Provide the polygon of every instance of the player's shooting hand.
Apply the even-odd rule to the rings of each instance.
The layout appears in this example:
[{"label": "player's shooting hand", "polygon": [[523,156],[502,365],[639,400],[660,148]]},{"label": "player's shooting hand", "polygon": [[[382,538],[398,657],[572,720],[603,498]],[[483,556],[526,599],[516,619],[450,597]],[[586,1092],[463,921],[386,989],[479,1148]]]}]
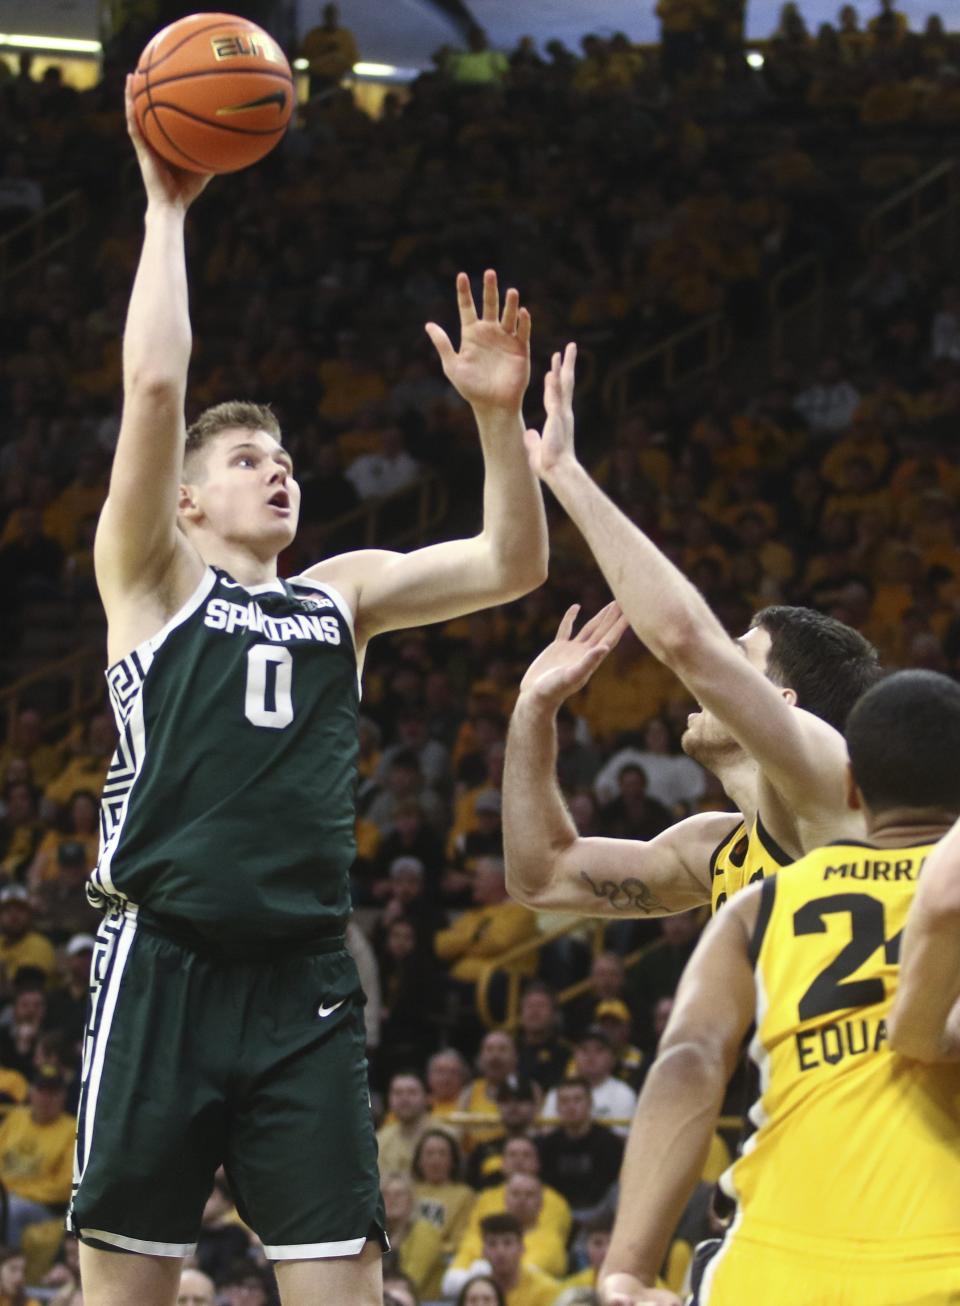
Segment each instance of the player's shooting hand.
[{"label": "player's shooting hand", "polygon": [[579,611],[579,605],[570,606],[561,621],[555,640],[541,652],[525,673],[520,688],[521,695],[528,694],[555,708],[584,686],[624,633],[628,624],[615,601],[607,605],[582,627],[576,637],[571,633]]},{"label": "player's shooting hand", "polygon": [[600,1282],[598,1292],[602,1306],[682,1306],[682,1299],[671,1291],[644,1286],[641,1281],[631,1274],[622,1273],[610,1274]]},{"label": "player's shooting hand", "polygon": [[531,467],[537,476],[546,481],[566,463],[575,462],[573,401],[577,347],[572,343],[567,345],[562,357],[559,352],[553,355],[551,367],[544,380],[544,404],[546,419],[542,434],[532,430],[525,431],[525,442]]},{"label": "player's shooting hand", "polygon": [[462,397],[476,410],[483,412],[501,411],[509,416],[519,415],[530,375],[530,346],[531,320],[528,311],[520,306],[518,292],[512,288],[507,291],[501,316],[496,272],[489,270],[484,273],[482,316],[478,316],[468,278],[464,272],[457,276],[457,290],[461,329],[460,350],[456,351],[445,331],[435,323],[427,323],[425,328],[440,357],[444,373]]},{"label": "player's shooting hand", "polygon": [[149,146],[139,130],[133,105],[132,78],[128,74],[125,89],[125,105],[127,130],[135,149],[149,203],[185,211],[203,190],[211,179],[211,174],[199,174],[175,167],[164,160]]}]

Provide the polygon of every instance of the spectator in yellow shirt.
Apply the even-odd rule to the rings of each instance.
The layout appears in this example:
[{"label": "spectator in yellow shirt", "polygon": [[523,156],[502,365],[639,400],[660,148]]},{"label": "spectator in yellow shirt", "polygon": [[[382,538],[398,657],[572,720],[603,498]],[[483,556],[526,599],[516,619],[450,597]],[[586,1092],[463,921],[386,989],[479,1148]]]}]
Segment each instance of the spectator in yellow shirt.
[{"label": "spectator in yellow shirt", "polygon": [[388,1106],[393,1121],[380,1127],[377,1134],[378,1158],[381,1176],[394,1175],[411,1176],[414,1154],[421,1138],[431,1126],[425,1088],[418,1076],[412,1072],[393,1075],[388,1090]]},{"label": "spectator in yellow shirt", "polygon": [[45,803],[58,809],[66,807],[74,793],[79,790],[87,790],[99,798],[116,744],[116,732],[113,720],[107,713],[98,713],[90,719],[85,738],[74,746],[72,758],[61,772],[47,785],[44,796]]},{"label": "spectator in yellow shirt", "polygon": [[7,1243],[19,1248],[24,1229],[35,1223],[48,1221],[63,1211],[70,1196],[73,1167],[75,1120],[64,1112],[65,1087],[57,1069],[43,1066],[30,1089],[29,1105],[12,1109],[0,1125],[0,1179],[7,1190],[8,1202]]},{"label": "spectator in yellow shirt", "polygon": [[[485,1217],[481,1225],[482,1243],[482,1256],[475,1261],[466,1275],[464,1282],[478,1275],[489,1275],[500,1289],[506,1306],[552,1306],[560,1288],[559,1282],[534,1266],[524,1262],[524,1235],[520,1224],[516,1217],[506,1212]],[[448,1270],[444,1283],[446,1295],[452,1295],[459,1288],[447,1289]]]},{"label": "spectator in yellow shirt", "polygon": [[503,1135],[498,1104],[499,1091],[509,1077],[515,1075],[517,1067],[517,1051],[513,1036],[507,1030],[490,1030],[482,1039],[476,1061],[480,1073],[462,1092],[459,1109],[469,1114],[490,1117],[490,1126],[475,1124],[466,1129],[461,1141],[465,1151],[469,1153],[479,1144],[493,1140]]},{"label": "spectator in yellow shirt", "polygon": [[299,54],[308,61],[310,98],[335,88],[359,60],[359,53],[353,33],[339,25],[339,7],[332,2],[323,7],[321,24],[309,30],[304,36]]},{"label": "spectator in yellow shirt", "polygon": [[[559,1278],[565,1274],[567,1266],[565,1238],[551,1219],[544,1200],[544,1186],[537,1175],[518,1171],[510,1176],[504,1188],[504,1209],[516,1218],[522,1230],[524,1241],[523,1262]],[[450,1268],[453,1273],[468,1269],[482,1254],[482,1242],[483,1216],[478,1230],[468,1232],[462,1241]],[[452,1286],[452,1279],[445,1282],[448,1289]]]},{"label": "spectator in yellow shirt", "polygon": [[444,1121],[453,1113],[460,1110],[460,1097],[470,1077],[469,1066],[461,1053],[449,1048],[433,1054],[427,1062],[426,1075],[431,1117],[435,1120]]},{"label": "spectator in yellow shirt", "polygon": [[416,1201],[415,1214],[434,1225],[441,1233],[444,1253],[452,1254],[462,1239],[477,1195],[468,1184],[460,1182],[461,1160],[459,1147],[450,1133],[442,1129],[430,1129],[421,1138],[415,1151],[412,1166]]},{"label": "spectator in yellow shirt", "polygon": [[24,709],[17,716],[10,741],[0,753],[0,776],[6,781],[8,764],[15,759],[24,759],[29,767],[29,779],[41,788],[45,786],[61,768],[63,759],[61,747],[44,743],[42,718],[35,709]]},{"label": "spectator in yellow shirt", "polygon": [[27,890],[22,885],[12,884],[0,889],[0,968],[3,984],[9,987],[21,967],[35,967],[42,971],[50,982],[56,971],[56,956],[50,941],[43,935],[32,929],[32,908]]},{"label": "spectator in yellow shirt", "polygon": [[[480,1232],[482,1221],[486,1216],[507,1210],[507,1186],[514,1175],[529,1175],[539,1180],[541,1167],[539,1151],[532,1137],[516,1134],[505,1142],[503,1154],[503,1182],[480,1192],[471,1211],[464,1241],[469,1240],[477,1250],[481,1240]],[[540,1223],[554,1231],[561,1244],[566,1245],[572,1225],[572,1211],[566,1199],[554,1188],[541,1183],[542,1195],[542,1208]]]},{"label": "spectator in yellow shirt", "polygon": [[425,1300],[438,1298],[443,1269],[443,1255],[442,1236],[440,1229],[417,1213],[414,1186],[408,1177],[401,1175],[389,1175],[382,1184],[385,1213],[385,1225],[392,1249],[397,1252],[401,1269],[412,1281],[419,1295]]},{"label": "spectator in yellow shirt", "polygon": [[[508,899],[505,884],[503,860],[496,857],[485,857],[477,860],[474,872],[473,895],[476,907],[463,913],[448,929],[439,931],[435,937],[435,950],[439,959],[448,964],[451,978],[462,983],[474,983],[487,965],[517,945],[536,936],[537,930],[535,914]],[[537,962],[533,953],[525,961],[513,965],[522,973],[530,973]]]}]

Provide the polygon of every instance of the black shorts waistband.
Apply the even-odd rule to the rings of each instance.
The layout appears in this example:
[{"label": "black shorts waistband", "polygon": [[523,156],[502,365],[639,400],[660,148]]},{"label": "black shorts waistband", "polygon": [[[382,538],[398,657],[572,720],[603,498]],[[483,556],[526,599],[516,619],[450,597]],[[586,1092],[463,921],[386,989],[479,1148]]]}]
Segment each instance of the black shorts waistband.
[{"label": "black shorts waistband", "polygon": [[137,926],[211,960],[236,963],[269,964],[306,956],[334,953],[345,949],[346,919],[335,918],[317,928],[308,937],[226,939],[213,937],[188,920],[155,912],[141,906],[137,912]]}]

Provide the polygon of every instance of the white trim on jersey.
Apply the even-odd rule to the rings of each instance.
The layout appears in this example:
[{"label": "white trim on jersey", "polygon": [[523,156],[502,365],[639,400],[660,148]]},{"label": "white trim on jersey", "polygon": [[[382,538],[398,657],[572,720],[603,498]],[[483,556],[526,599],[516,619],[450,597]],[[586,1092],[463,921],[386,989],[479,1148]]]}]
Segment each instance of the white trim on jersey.
[{"label": "white trim on jersey", "polygon": [[110,1245],[126,1251],[172,1258],[178,1258],[194,1254],[197,1244],[179,1244],[150,1241],[132,1238],[97,1229],[80,1228],[80,1236]]},{"label": "white trim on jersey", "polygon": [[248,593],[255,596],[267,593],[275,593],[284,594],[285,591],[281,580],[278,578],[274,580],[251,586],[245,586],[239,582],[228,580],[222,582],[231,587],[242,588]]},{"label": "white trim on jersey", "polygon": [[90,878],[91,901],[98,902],[104,896],[122,900],[112,881],[110,869],[113,855],[121,835],[130,799],[146,757],[143,687],[156,652],[174,630],[193,615],[216,584],[216,573],[208,567],[201,581],[192,595],[163,628],[109,668],[105,674],[118,731],[118,743],[102,790],[100,817],[100,855]]},{"label": "white trim on jersey", "polygon": [[124,972],[136,932],[137,908],[128,903],[124,908],[116,909],[105,916],[98,929],[91,971],[90,1011],[85,1032],[73,1184],[74,1197],[81,1182],[91,1153],[96,1117],[96,1111],[106,1052]]},{"label": "white trim on jersey", "polygon": [[159,631],[136,647],[125,657],[120,659],[107,669],[107,678],[114,671],[133,658],[140,659],[145,674],[155,652],[174,629],[185,622],[199,607],[204,599],[215,586],[218,577],[212,568],[207,567],[196,589],[183,605]]},{"label": "white trim on jersey", "polygon": [[[120,839],[130,801],[146,757],[146,742],[143,688],[146,673],[145,669],[121,687],[116,676],[110,678],[110,693],[119,730],[117,746],[101,793],[100,830],[100,851],[97,863],[90,877],[93,893],[122,900],[113,883],[111,872],[112,858]],[[137,672],[137,667],[130,667],[130,671]]]},{"label": "white trim on jersey", "polygon": [[321,1259],[345,1256],[358,1255],[362,1250],[367,1240],[366,1235],[359,1238],[335,1242],[270,1246],[264,1245],[264,1252],[269,1260],[281,1260]]}]

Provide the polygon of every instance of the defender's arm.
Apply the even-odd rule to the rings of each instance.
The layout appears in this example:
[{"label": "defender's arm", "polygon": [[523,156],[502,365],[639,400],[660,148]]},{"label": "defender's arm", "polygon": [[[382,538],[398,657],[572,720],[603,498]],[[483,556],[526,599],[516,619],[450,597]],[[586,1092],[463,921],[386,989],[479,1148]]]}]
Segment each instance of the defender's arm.
[{"label": "defender's arm", "polygon": [[541,653],[525,674],[508,733],[503,788],[503,822],[507,888],[514,900],[536,909],[569,911],[590,916],[652,916],[681,911],[710,902],[710,854],[735,825],[729,814],[702,814],[671,827],[649,842],[580,837],[565,805],[556,778],[556,713],[561,703],[584,685],[622,634],[625,624],[616,604],[611,604],[584,626],[577,636],[571,638],[577,608],[571,608],[562,620],[556,640]]},{"label": "defender's arm", "polygon": [[612,503],[575,458],[573,439],[573,398],[575,346],[570,345],[561,364],[558,354],[545,382],[545,405],[549,416],[542,435],[528,430],[526,438],[532,466],[548,485],[582,533],[632,628],[655,656],[675,672],[693,696],[721,720],[798,815],[818,811],[836,798],[838,779],[845,772],[845,748],[840,734],[809,714],[795,711],[784,696],[731,640],[699,592],[643,532]]},{"label": "defender's arm", "polygon": [[720,1113],[726,1084],[737,1062],[743,1038],[755,1016],[756,1003],[750,945],[757,918],[762,884],[745,890],[711,921],[684,973],[677,994],[675,1006],[659,1048],[657,1059],[648,1075],[631,1128],[620,1179],[620,1198],[615,1226],[598,1285],[604,1303],[627,1299],[638,1283],[652,1286],[682,1211],[698,1181]]},{"label": "defender's arm", "polygon": [[960,1061],[960,821],[945,836],[925,864],[902,938],[898,987],[887,1025],[892,1049],[922,1062]]}]

